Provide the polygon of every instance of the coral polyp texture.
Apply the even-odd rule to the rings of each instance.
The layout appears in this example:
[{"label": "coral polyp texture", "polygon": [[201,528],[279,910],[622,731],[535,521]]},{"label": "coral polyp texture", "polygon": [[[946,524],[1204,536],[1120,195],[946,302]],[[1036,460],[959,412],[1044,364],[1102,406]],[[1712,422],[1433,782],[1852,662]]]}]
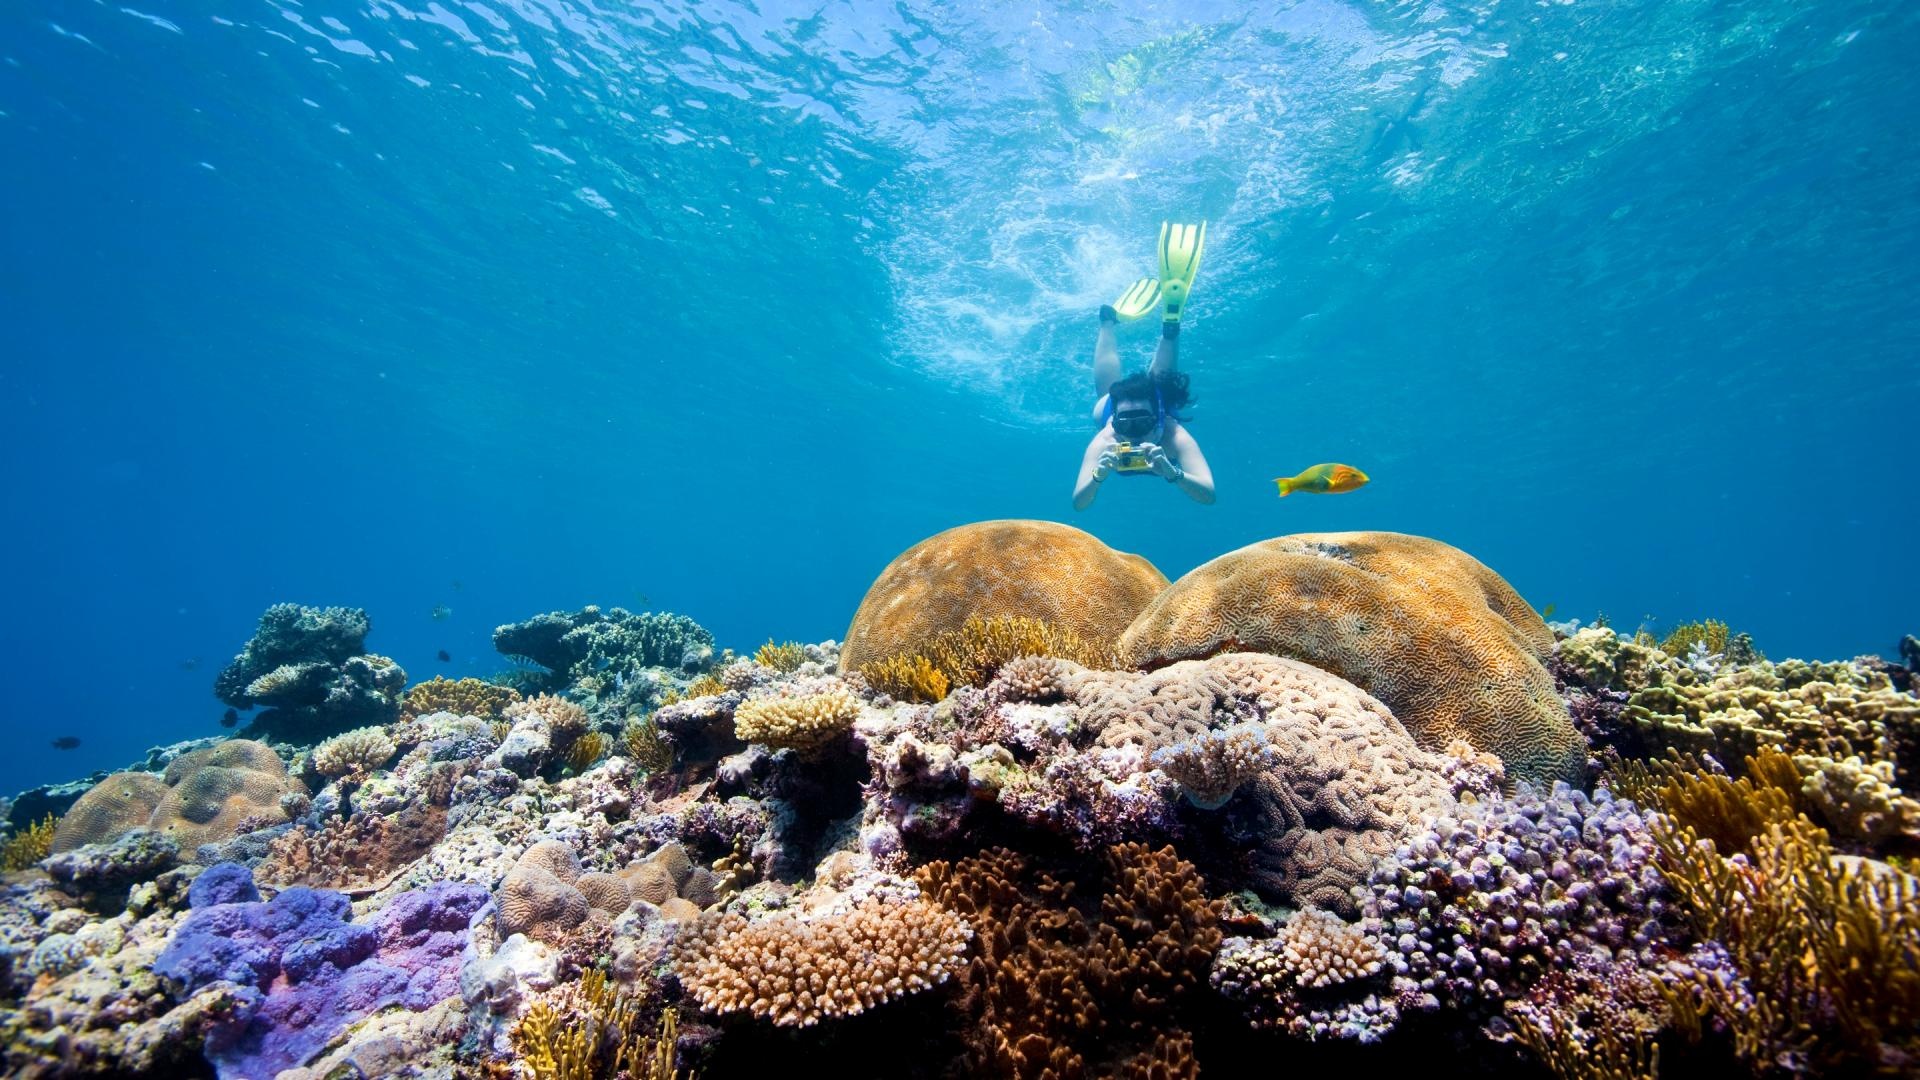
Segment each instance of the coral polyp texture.
[{"label": "coral polyp texture", "polygon": [[964,966],[966,947],[973,933],[962,919],[937,905],[918,899],[894,902],[871,897],[848,910],[807,918],[783,914],[752,922],[740,915],[726,915],[696,924],[679,942],[675,967],[688,994],[706,1010],[720,1014],[745,1013],[782,1027],[807,1027],[825,1020],[853,1016],[899,997],[934,987],[950,979]]},{"label": "coral polyp texture", "polygon": [[166,835],[186,849],[233,836],[246,823],[272,824],[287,820],[282,798],[305,793],[300,781],[288,775],[285,764],[269,746],[258,741],[233,739],[177,756],[162,775],[129,772],[111,775],[78,799],[56,830],[52,849],[57,852],[112,840],[137,827],[148,826]]},{"label": "coral polyp texture", "polygon": [[835,689],[805,696],[766,698],[746,702],[734,712],[735,736],[746,742],[763,744],[777,749],[788,748],[804,751],[814,750],[848,732],[859,715],[861,703],[846,689]]},{"label": "coral polyp texture", "polygon": [[1543,621],[1500,577],[1465,553],[1437,541],[1391,532],[1300,534],[1256,543],[1205,563],[1166,588],[1132,623],[1117,642],[1120,661],[1150,667],[1237,649],[1297,658],[1350,680],[1387,704],[1423,747],[1438,750],[1457,738],[1500,756],[1513,776],[1548,780],[1578,778],[1585,765],[1586,749],[1544,665],[1554,641]]},{"label": "coral polyp texture", "polygon": [[959,526],[922,541],[895,558],[872,584],[856,612],[840,651],[841,670],[852,672],[894,656],[924,655],[939,635],[960,630],[970,618],[1030,618],[1070,632],[1097,647],[1106,648],[1166,584],[1166,578],[1142,557],[1115,551],[1080,529],[1045,521],[1003,520]]}]

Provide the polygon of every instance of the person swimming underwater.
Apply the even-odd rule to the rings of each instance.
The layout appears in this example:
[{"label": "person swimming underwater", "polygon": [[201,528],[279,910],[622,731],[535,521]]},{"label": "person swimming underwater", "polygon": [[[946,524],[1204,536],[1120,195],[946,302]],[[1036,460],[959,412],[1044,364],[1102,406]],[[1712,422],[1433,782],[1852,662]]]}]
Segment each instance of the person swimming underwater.
[{"label": "person swimming underwater", "polygon": [[[1092,414],[1102,425],[1084,452],[1073,495],[1074,509],[1086,509],[1094,500],[1102,483],[1112,475],[1155,475],[1175,485],[1198,503],[1215,502],[1213,478],[1203,453],[1178,414],[1191,400],[1188,377],[1177,370],[1180,319],[1199,266],[1205,235],[1205,222],[1198,226],[1163,223],[1159,240],[1160,278],[1141,278],[1111,305],[1102,305],[1094,361],[1095,401]],[[1122,378],[1116,338],[1117,322],[1143,317],[1163,300],[1162,338],[1147,371]]]}]

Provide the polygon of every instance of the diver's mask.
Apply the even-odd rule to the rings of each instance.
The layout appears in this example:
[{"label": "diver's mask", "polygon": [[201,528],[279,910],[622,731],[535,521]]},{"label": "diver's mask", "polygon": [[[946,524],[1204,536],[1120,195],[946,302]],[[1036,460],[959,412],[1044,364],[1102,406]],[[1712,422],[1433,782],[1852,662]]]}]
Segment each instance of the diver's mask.
[{"label": "diver's mask", "polygon": [[1127,442],[1137,442],[1143,440],[1154,429],[1157,419],[1156,412],[1146,409],[1125,409],[1115,413],[1111,422],[1116,439]]}]

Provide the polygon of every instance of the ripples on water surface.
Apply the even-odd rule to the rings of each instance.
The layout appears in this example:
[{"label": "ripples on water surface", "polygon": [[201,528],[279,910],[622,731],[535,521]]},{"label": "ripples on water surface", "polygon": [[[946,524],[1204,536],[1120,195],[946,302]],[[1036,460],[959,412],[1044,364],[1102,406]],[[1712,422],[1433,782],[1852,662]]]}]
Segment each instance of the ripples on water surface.
[{"label": "ripples on water surface", "polygon": [[[1201,402],[1194,428],[1222,479],[1219,506],[1191,507],[1143,487],[1110,491],[1078,522],[1176,573],[1237,544],[1288,531],[1381,527],[1439,536],[1480,555],[1539,603],[1628,623],[1721,614],[1776,652],[1850,656],[1919,628],[1909,423],[1916,385],[1915,7],[1896,4],[1543,3],[1242,5],[345,3],[17,2],[0,12],[0,218],[5,240],[8,649],[23,672],[15,706],[90,736],[74,756],[30,749],[17,778],[116,762],[155,739],[215,730],[209,679],[270,600],[367,605],[379,646],[414,672],[486,671],[492,623],[586,601],[674,607],[735,642],[837,635],[870,576],[898,549],[938,527],[989,516],[1068,516],[1095,306],[1145,269],[1160,218],[1206,215],[1214,227],[1184,346]],[[1351,498],[1276,502],[1265,479],[1325,459],[1362,464],[1376,484]],[[1150,329],[1122,341],[1143,360]]]}]

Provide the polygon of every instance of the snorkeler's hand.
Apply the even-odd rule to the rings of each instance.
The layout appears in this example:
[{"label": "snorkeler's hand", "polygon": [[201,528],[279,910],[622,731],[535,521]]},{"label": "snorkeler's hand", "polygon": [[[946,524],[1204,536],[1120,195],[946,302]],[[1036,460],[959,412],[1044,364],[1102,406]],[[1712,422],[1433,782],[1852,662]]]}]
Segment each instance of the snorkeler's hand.
[{"label": "snorkeler's hand", "polygon": [[1102,482],[1117,468],[1119,462],[1118,453],[1114,449],[1110,448],[1102,452],[1098,459],[1092,473],[1093,481]]},{"label": "snorkeler's hand", "polygon": [[1160,445],[1148,443],[1142,443],[1139,448],[1152,472],[1161,478],[1170,480],[1179,475],[1180,471],[1177,465]]}]

